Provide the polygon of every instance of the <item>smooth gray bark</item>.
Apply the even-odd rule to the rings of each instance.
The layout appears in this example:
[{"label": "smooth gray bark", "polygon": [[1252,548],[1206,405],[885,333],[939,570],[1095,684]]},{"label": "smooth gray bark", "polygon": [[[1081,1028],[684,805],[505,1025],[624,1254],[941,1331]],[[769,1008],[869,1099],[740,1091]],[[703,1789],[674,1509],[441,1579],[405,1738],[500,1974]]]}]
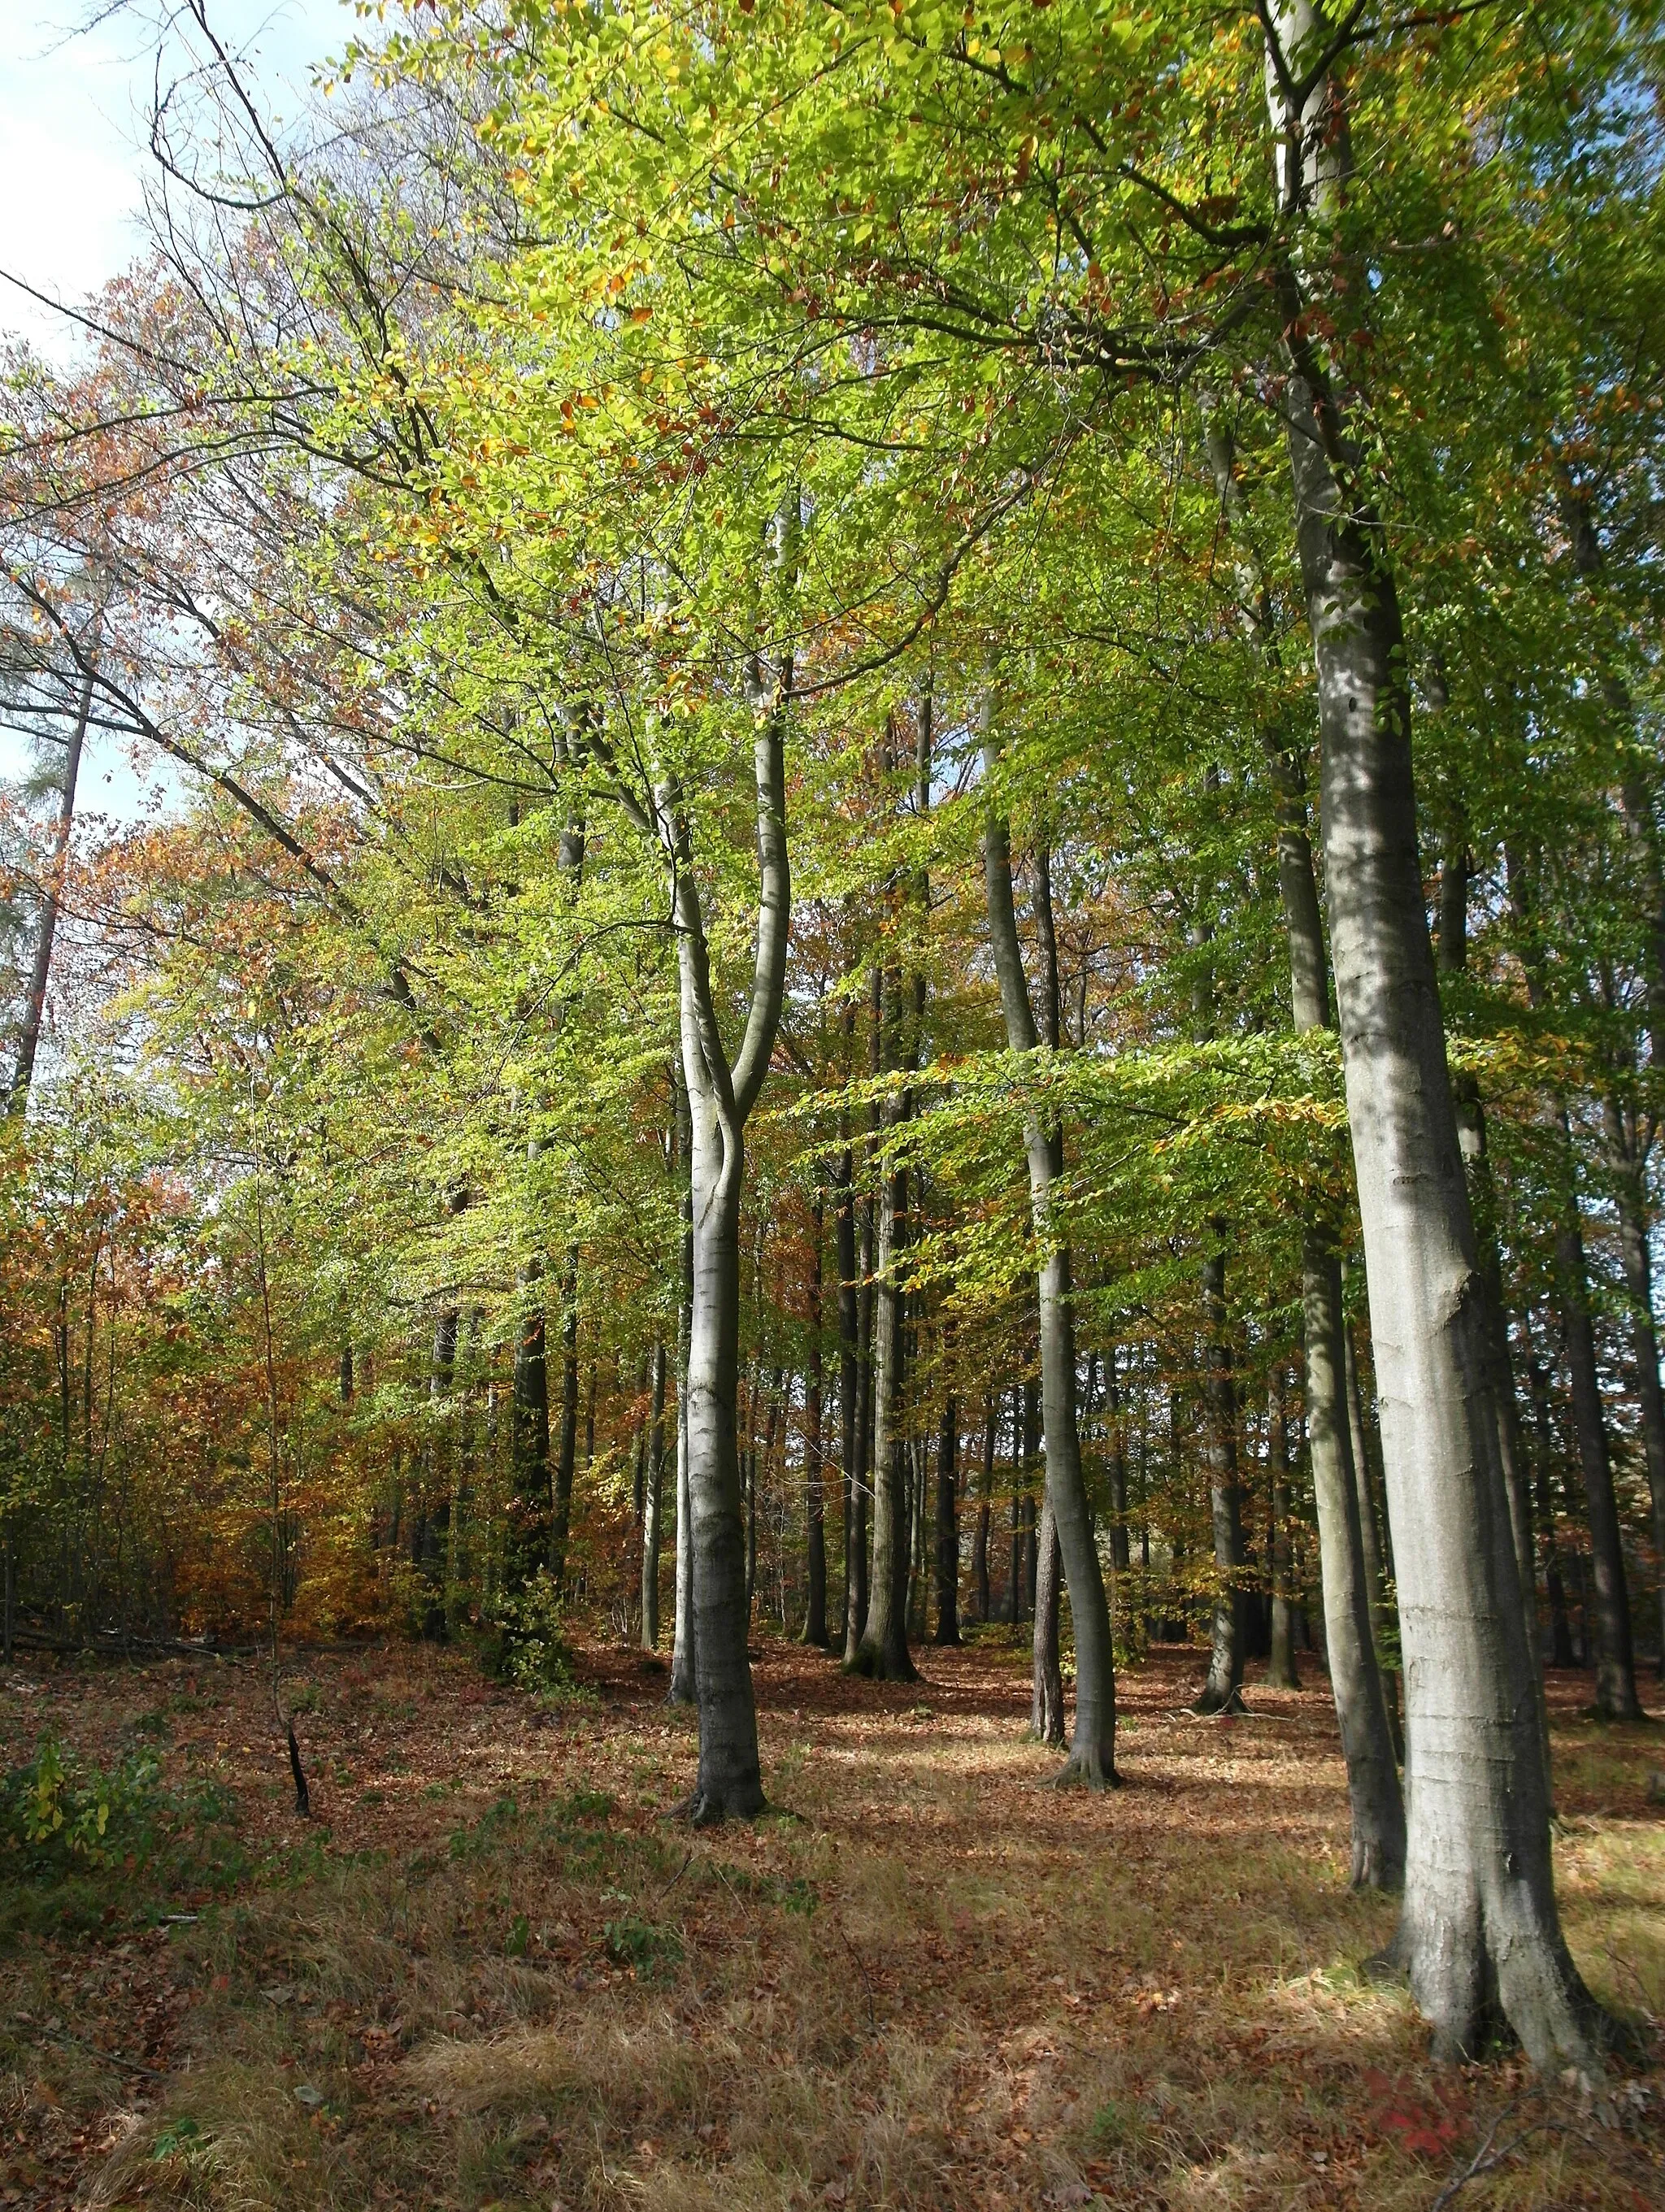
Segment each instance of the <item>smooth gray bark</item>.
[{"label": "smooth gray bark", "polygon": [[[1321,1590],[1328,1664],[1348,1774],[1353,1886],[1397,1888],[1403,1879],[1406,1814],[1389,1708],[1379,1662],[1373,1515],[1367,1552],[1354,1448],[1340,1269],[1329,1226],[1312,1214],[1302,1231],[1302,1296],[1306,1427],[1319,1535]],[[1306,775],[1301,755],[1270,726],[1262,735],[1275,795],[1278,867],[1295,1030],[1303,1034],[1333,1027],[1329,972],[1309,825]],[[1270,665],[1275,658],[1269,586],[1249,562],[1243,526],[1243,502],[1231,441],[1212,408],[1206,416],[1206,447],[1220,501],[1240,545],[1237,580],[1243,626],[1257,658]]]},{"label": "smooth gray bark", "polygon": [[971,1576],[975,1619],[980,1625],[987,1623],[991,1616],[991,1595],[988,1554],[999,1418],[999,1398],[986,1393],[983,1402],[984,1419],[978,1510],[974,1535]]},{"label": "smooth gray bark", "polygon": [[[1115,1780],[1115,1675],[1109,1613],[1081,1462],[1075,1401],[1076,1365],[1070,1247],[1053,1235],[1049,1222],[1054,1186],[1063,1165],[1061,1134],[1032,1112],[1024,1126],[1032,1214],[1040,1255],[1037,1286],[1045,1449],[1045,1492],[1054,1522],[1069,1592],[1077,1658],[1077,1700],[1071,1755],[1058,1779],[1101,1788]],[[985,885],[992,945],[1009,1048],[1031,1054],[1039,1042],[1024,973],[1012,894],[1009,832],[1004,818],[991,815],[984,830]]]},{"label": "smooth gray bark", "polygon": [[[1302,577],[1318,678],[1325,862],[1346,1094],[1365,1252],[1407,1680],[1409,1826],[1405,1900],[1395,1946],[1443,2056],[1471,2056],[1486,2048],[1500,2013],[1540,2068],[1597,2065],[1601,2021],[1570,1958],[1559,1927],[1550,1852],[1548,1792],[1491,1381],[1490,1331],[1449,1081],[1419,852],[1402,630],[1389,552],[1345,413],[1309,338],[1310,286],[1298,261],[1278,256],[1273,268],[1290,374],[1283,395]],[[1346,167],[1345,115],[1324,60],[1331,25],[1307,0],[1271,0],[1267,70],[1283,222],[1322,248]]]},{"label": "smooth gray bark", "polygon": [[667,834],[678,938],[681,1055],[690,1107],[692,1272],[686,1408],[695,1658],[700,1736],[698,1778],[683,1808],[696,1825],[755,1814],[763,1806],[754,1696],[747,1651],[746,1562],[736,1434],[740,1212],[744,1185],[744,1130],[768,1073],[784,994],[790,902],[784,763],[784,725],[793,681],[789,658],[771,682],[757,655],[748,660],[745,689],[753,710],[756,817],[760,885],[756,959],[747,1018],[739,1051],[731,1064],[718,1024],[690,827],[675,787],[661,787],[657,811]]},{"label": "smooth gray bark", "polygon": [[1033,1626],[1031,1733],[1036,1741],[1060,1748],[1066,1741],[1063,1686],[1060,1661],[1061,1553],[1049,1495],[1043,1499],[1037,1540],[1035,1618]]},{"label": "smooth gray bark", "polygon": [[664,1475],[666,1358],[663,1339],[655,1340],[651,1362],[650,1415],[647,1433],[642,1546],[641,1639],[644,1650],[657,1650],[659,1633],[659,1589],[661,1544],[661,1506]]},{"label": "smooth gray bark", "polygon": [[908,1645],[907,1612],[910,1545],[903,1430],[903,1294],[896,1274],[906,1206],[906,1173],[887,1164],[880,1174],[873,1291],[872,1390],[873,1394],[873,1466],[871,1576],[866,1616],[853,1671],[878,1679],[907,1681],[918,1679]]},{"label": "smooth gray bark", "polygon": [[807,1596],[803,1642],[821,1650],[829,1646],[826,1606],[825,1495],[824,1454],[823,1296],[824,1194],[818,1182],[811,1215],[813,1243],[809,1310],[810,1367],[806,1389],[805,1447]]},{"label": "smooth gray bark", "polygon": [[678,1310],[676,1474],[676,1547],[672,1657],[666,1702],[691,1705],[696,1701],[693,1600],[693,1547],[688,1450],[688,1370],[693,1296],[693,1242],[690,1116],[686,1087],[679,1063],[674,1071],[677,1158],[682,1181],[680,1275]]},{"label": "smooth gray bark", "polygon": [[[27,1104],[43,1030],[56,933],[66,877],[81,766],[90,717],[94,680],[94,665],[87,662],[76,714],[67,743],[58,789],[59,803],[39,914],[16,1061],[9,1095],[9,1110],[20,1113]],[[95,613],[92,627],[92,653],[97,653],[101,617]]]},{"label": "smooth gray bark", "polygon": [[1244,1551],[1235,1384],[1224,1298],[1225,1254],[1218,1249],[1204,1259],[1203,1310],[1206,1340],[1208,1417],[1205,1428],[1216,1585],[1212,1612],[1210,1665],[1205,1686],[1191,1710],[1205,1715],[1243,1711],[1241,1687],[1245,1660]]},{"label": "smooth gray bark", "polygon": [[1295,1610],[1290,1450],[1285,1401],[1286,1376],[1282,1366],[1274,1367],[1268,1384],[1267,1447],[1270,1480],[1272,1607],[1270,1647],[1266,1679],[1268,1686],[1291,1689],[1300,1686],[1295,1656]]},{"label": "smooth gray bark", "polygon": [[945,1394],[938,1431],[935,1508],[935,1643],[939,1645],[957,1645],[961,1641],[958,1609],[959,1532],[957,1489],[957,1407],[952,1390]]}]

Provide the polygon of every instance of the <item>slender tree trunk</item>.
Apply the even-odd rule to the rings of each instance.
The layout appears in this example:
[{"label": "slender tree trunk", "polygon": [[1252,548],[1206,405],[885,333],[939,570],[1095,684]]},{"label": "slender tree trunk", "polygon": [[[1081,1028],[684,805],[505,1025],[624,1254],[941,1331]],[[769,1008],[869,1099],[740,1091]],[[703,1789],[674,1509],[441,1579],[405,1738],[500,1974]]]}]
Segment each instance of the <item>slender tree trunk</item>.
[{"label": "slender tree trunk", "polygon": [[554,1486],[549,1557],[550,1573],[557,1590],[565,1590],[576,1455],[579,1399],[579,1369],[577,1352],[577,1254],[569,1252],[562,1292],[562,1419]]},{"label": "slender tree trunk", "polygon": [[663,1337],[655,1339],[651,1364],[651,1407],[648,1428],[642,1547],[641,1637],[644,1650],[656,1651],[659,1637],[659,1597],[661,1542],[661,1508],[665,1455],[665,1424],[666,1358]]},{"label": "slender tree trunk", "polygon": [[972,1580],[976,1620],[980,1625],[986,1625],[991,1619],[991,1596],[988,1556],[994,1482],[999,1421],[999,1400],[994,1394],[984,1394],[984,1420],[980,1490],[972,1556]]},{"label": "slender tree trunk", "polygon": [[872,1372],[874,1411],[872,1548],[867,1613],[854,1670],[878,1679],[908,1681],[918,1679],[908,1647],[906,1614],[908,1580],[909,1528],[902,1432],[903,1294],[896,1277],[901,1229],[906,1209],[905,1174],[886,1164],[881,1170],[875,1276]]},{"label": "slender tree trunk", "polygon": [[1063,1688],[1060,1663],[1061,1553],[1049,1494],[1043,1501],[1040,1520],[1032,1655],[1032,1694],[1031,1733],[1036,1741],[1061,1748],[1066,1741]]},{"label": "slender tree trunk", "polygon": [[1643,1716],[1637,1689],[1622,1540],[1601,1396],[1583,1239],[1576,1218],[1566,1218],[1556,1237],[1558,1291],[1571,1381],[1575,1431],[1586,1495],[1591,1543],[1595,1660],[1595,1711],[1601,1719],[1629,1722]]},{"label": "slender tree trunk", "polygon": [[935,1513],[935,1643],[939,1645],[958,1645],[961,1641],[958,1613],[959,1541],[957,1486],[957,1407],[952,1390],[945,1394],[938,1432]]},{"label": "slender tree trunk", "polygon": [[1635,1147],[1623,1141],[1623,1126],[1617,1108],[1608,1102],[1610,1150],[1620,1171],[1615,1176],[1620,1252],[1629,1302],[1632,1352],[1636,1369],[1638,1401],[1650,1487],[1656,1586],[1658,1672],[1665,1679],[1665,1391],[1662,1391],[1646,1224],[1640,1192],[1640,1177],[1634,1166]]},{"label": "slender tree trunk", "polygon": [[693,1249],[690,1103],[684,1078],[680,1065],[673,1072],[678,1172],[682,1182],[680,1274],[677,1340],[676,1546],[672,1656],[667,1703],[691,1705],[697,1699],[693,1598],[693,1547],[688,1442],[689,1364],[693,1297]]},{"label": "slender tree trunk", "polygon": [[[1068,1584],[1077,1662],[1075,1724],[1070,1758],[1058,1778],[1099,1789],[1115,1781],[1115,1692],[1109,1613],[1081,1461],[1076,1407],[1076,1358],[1070,1246],[1055,1237],[1051,1221],[1054,1189],[1064,1165],[1061,1133],[1033,1113],[1024,1126],[1032,1215],[1039,1251],[1037,1302],[1045,1446],[1045,1492]],[[984,830],[985,886],[993,950],[1008,1043],[1016,1053],[1031,1053],[1040,1042],[1024,969],[1012,894],[1009,834],[1005,819],[991,814]],[[1056,961],[1048,962],[1044,1005],[1049,1036],[1057,1037]],[[1050,939],[1051,916],[1043,875],[1039,903],[1047,908],[1042,942]],[[989,769],[995,761],[992,744],[984,754]]]},{"label": "slender tree trunk", "polygon": [[[865,1558],[865,1530],[859,1521],[860,1490],[857,1465],[860,1425],[860,1307],[852,1152],[847,1145],[840,1157],[836,1230],[839,1277],[838,1304],[840,1352],[839,1389],[843,1498],[845,1656],[852,1660],[860,1636],[856,1589]],[[865,1615],[865,1592],[859,1614]]]},{"label": "slender tree trunk", "polygon": [[1109,1453],[1109,1481],[1111,1513],[1110,1542],[1113,1571],[1124,1590],[1130,1565],[1129,1513],[1126,1444],[1115,1346],[1107,1350],[1104,1360]]},{"label": "slender tree trunk", "polygon": [[[1341,1276],[1328,1225],[1310,1212],[1302,1231],[1302,1290],[1306,1425],[1319,1535],[1321,1589],[1327,1659],[1348,1773],[1354,1887],[1398,1887],[1404,1875],[1405,1817],[1389,1706],[1378,1663],[1371,1570],[1364,1549],[1349,1405],[1346,1398]],[[1278,866],[1295,1030],[1304,1034],[1332,1026],[1329,971],[1309,829],[1306,776],[1302,754],[1270,725],[1262,736],[1275,793]],[[1251,561],[1232,445],[1217,411],[1210,411],[1206,441],[1222,506],[1238,538],[1238,580],[1244,623],[1257,659],[1275,665],[1271,590]]]},{"label": "slender tree trunk", "polygon": [[1522,1321],[1522,1334],[1526,1340],[1526,1370],[1536,1431],[1535,1487],[1539,1522],[1545,1549],[1547,1591],[1550,1606],[1552,1636],[1552,1664],[1561,1668],[1572,1668],[1576,1662],[1561,1567],[1554,1492],[1558,1453],[1549,1403],[1547,1376],[1531,1347],[1529,1329]]},{"label": "slender tree trunk", "polygon": [[1243,1711],[1241,1689],[1245,1658],[1244,1553],[1235,1386],[1224,1302],[1225,1254],[1218,1250],[1205,1258],[1203,1277],[1204,1320],[1207,1342],[1209,1422],[1206,1429],[1211,1515],[1216,1576],[1209,1670],[1205,1686],[1193,1710],[1204,1715]]},{"label": "slender tree trunk", "polygon": [[805,1412],[805,1489],[807,1601],[803,1642],[819,1649],[827,1650],[829,1642],[826,1607],[826,1563],[824,1514],[823,1413],[824,1399],[823,1352],[823,1276],[824,1195],[818,1182],[812,1212],[813,1243],[809,1311],[810,1363]]},{"label": "slender tree trunk", "polygon": [[[9,1103],[11,1111],[21,1111],[27,1103],[44,1026],[55,937],[65,884],[79,775],[90,717],[94,685],[91,665],[86,669],[67,745],[59,787],[59,805],[37,927],[34,951]],[[92,652],[97,653],[102,611],[93,616]]]},{"label": "slender tree trunk", "polygon": [[[1317,672],[1323,767],[1322,814],[1346,1097],[1364,1244],[1407,1679],[1409,1828],[1405,1900],[1395,1945],[1443,2057],[1482,2051],[1500,2009],[1539,2067],[1595,2066],[1602,2025],[1561,1937],[1551,1867],[1548,1790],[1492,1388],[1489,1322],[1450,1093],[1419,853],[1402,636],[1395,577],[1344,409],[1311,347],[1309,285],[1298,262],[1276,260],[1273,271],[1291,373],[1283,392],[1302,574]],[[1320,252],[1346,164],[1345,112],[1328,71],[1301,80],[1329,32],[1307,0],[1270,0],[1268,79],[1285,218],[1310,230]]]},{"label": "slender tree trunk", "polygon": [[1273,1370],[1268,1391],[1267,1437],[1272,1523],[1272,1599],[1271,1648],[1266,1680],[1269,1686],[1291,1690],[1300,1686],[1295,1659],[1295,1605],[1291,1531],[1291,1464],[1285,1401],[1286,1375],[1279,1365]]}]

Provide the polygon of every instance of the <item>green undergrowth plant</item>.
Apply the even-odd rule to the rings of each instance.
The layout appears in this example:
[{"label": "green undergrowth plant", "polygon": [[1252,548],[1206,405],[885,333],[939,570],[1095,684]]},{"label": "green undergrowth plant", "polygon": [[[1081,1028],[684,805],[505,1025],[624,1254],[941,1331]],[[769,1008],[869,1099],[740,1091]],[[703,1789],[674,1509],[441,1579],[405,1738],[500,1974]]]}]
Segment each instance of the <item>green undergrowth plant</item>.
[{"label": "green undergrowth plant", "polygon": [[0,1924],[22,1927],[107,1919],[111,1914],[155,1911],[157,1899],[176,1894],[225,1892],[246,1875],[252,1864],[234,1831],[235,1806],[228,1792],[211,1781],[194,1780],[181,1790],[167,1782],[157,1753],[143,1747],[102,1768],[49,1732],[38,1741],[33,1758],[0,1778],[0,1874],[8,1876]]}]

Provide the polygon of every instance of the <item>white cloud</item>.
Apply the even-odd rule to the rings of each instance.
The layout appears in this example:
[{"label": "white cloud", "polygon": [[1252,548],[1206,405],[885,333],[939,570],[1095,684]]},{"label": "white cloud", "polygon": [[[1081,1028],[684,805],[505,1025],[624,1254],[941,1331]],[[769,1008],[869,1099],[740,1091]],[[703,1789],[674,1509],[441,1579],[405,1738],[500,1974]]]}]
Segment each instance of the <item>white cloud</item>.
[{"label": "white cloud", "polygon": [[[155,64],[143,5],[83,35],[66,38],[66,31],[89,11],[83,0],[0,0],[0,268],[51,296],[77,301],[127,267],[143,246],[137,222],[142,179],[150,160],[145,137]],[[293,117],[309,80],[309,65],[341,49],[356,26],[343,0],[210,0],[210,21],[229,48],[243,52],[263,96],[281,112]],[[12,285],[0,284],[0,331],[23,334],[42,349],[59,355],[67,343],[64,323]]]}]

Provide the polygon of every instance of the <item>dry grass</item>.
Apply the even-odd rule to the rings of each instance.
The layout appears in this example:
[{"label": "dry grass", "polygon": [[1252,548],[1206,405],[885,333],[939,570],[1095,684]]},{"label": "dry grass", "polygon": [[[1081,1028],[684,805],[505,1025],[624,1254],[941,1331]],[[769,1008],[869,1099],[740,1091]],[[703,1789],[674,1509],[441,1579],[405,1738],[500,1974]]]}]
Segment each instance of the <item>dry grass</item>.
[{"label": "dry grass", "polygon": [[[119,1881],[64,1903],[14,1899],[0,1997],[1,2203],[27,2207],[439,2208],[756,2212],[817,2207],[1299,2207],[1429,2208],[1507,2111],[1493,2148],[1538,2130],[1459,2194],[1460,2207],[1654,2206],[1665,2202],[1660,2076],[1636,2073],[1595,2094],[1535,2089],[1513,2065],[1435,2074],[1405,1995],[1361,1983],[1353,1964],[1387,1936],[1392,1906],[1346,1890],[1346,1805],[1326,1692],[1251,1692],[1252,1720],[1202,1724],[1179,1715],[1201,1655],[1162,1652],[1125,1684],[1127,1789],[1103,1800],[1047,1789],[1054,1758],[1024,1741],[1025,1656],[997,1643],[922,1658],[928,1683],[903,1692],[845,1681],[821,1659],[772,1644],[757,1670],[770,1813],[754,1827],[690,1836],[660,1816],[688,1782],[691,1723],[662,1707],[663,1677],[618,1650],[586,1655],[597,1702],[551,1716],[482,1683],[460,1657],[405,1650],[307,1660],[303,1722],[319,1823],[295,1822],[258,1672],[207,1664],[41,1675],[0,1694],[6,1763],[27,1755],[41,1725],[106,1759],[143,1724],[176,1776],[211,1775],[235,1790],[247,1869],[228,1896],[156,1899]],[[1665,1823],[1643,1785],[1665,1753],[1652,1729],[1600,1729],[1579,1718],[1575,1679],[1558,1686],[1561,1887],[1573,1948],[1598,1992],[1633,2015],[1665,2014]]]}]

